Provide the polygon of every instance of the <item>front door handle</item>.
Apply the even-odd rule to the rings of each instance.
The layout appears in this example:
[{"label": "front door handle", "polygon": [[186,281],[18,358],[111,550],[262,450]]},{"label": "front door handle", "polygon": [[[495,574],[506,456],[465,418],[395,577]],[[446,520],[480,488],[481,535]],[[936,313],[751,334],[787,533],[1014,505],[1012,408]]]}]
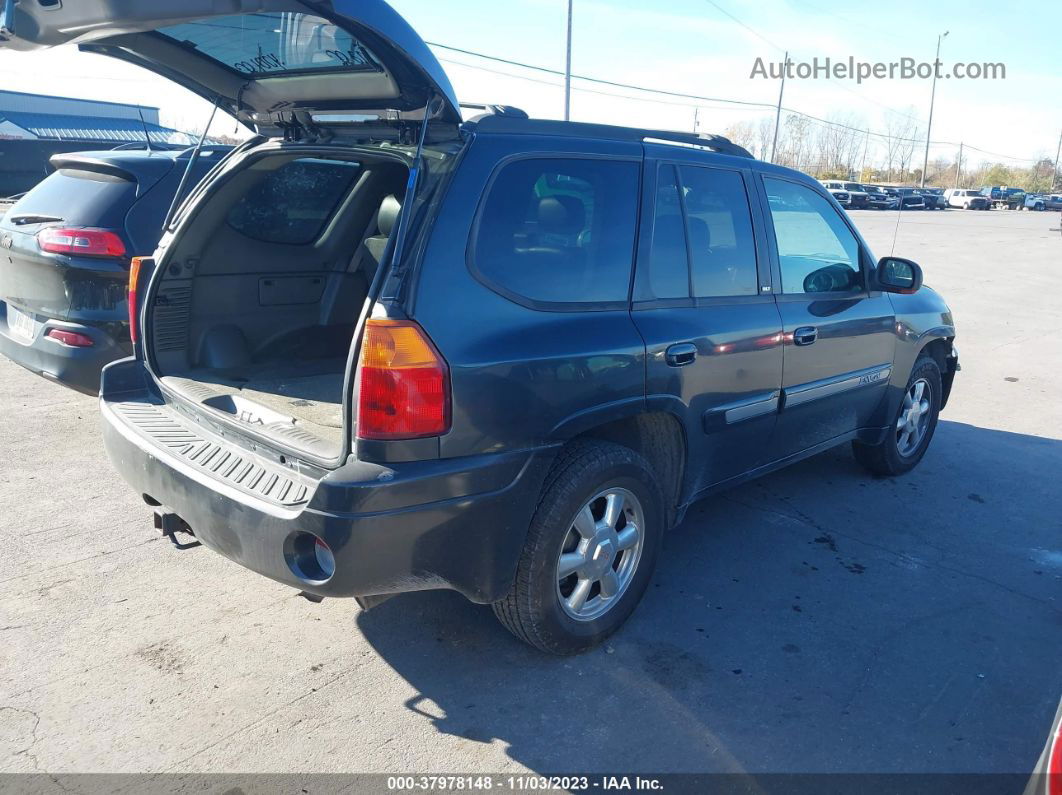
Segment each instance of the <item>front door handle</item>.
[{"label": "front door handle", "polygon": [[793,336],[794,344],[798,346],[807,346],[813,344],[817,339],[817,329],[814,327],[807,326],[795,329]]},{"label": "front door handle", "polygon": [[682,343],[672,345],[667,348],[665,355],[666,362],[669,366],[676,367],[682,367],[690,364],[695,361],[697,354],[697,347],[691,343]]}]

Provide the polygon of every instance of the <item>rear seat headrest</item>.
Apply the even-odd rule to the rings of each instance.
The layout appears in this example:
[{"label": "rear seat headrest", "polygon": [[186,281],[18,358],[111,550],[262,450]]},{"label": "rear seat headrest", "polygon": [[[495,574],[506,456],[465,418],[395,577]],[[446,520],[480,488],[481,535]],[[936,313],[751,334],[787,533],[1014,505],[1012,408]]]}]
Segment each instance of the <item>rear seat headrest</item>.
[{"label": "rear seat headrest", "polygon": [[380,235],[386,237],[390,236],[398,219],[402,206],[398,199],[393,195],[389,195],[382,200],[378,215],[378,227]]},{"label": "rear seat headrest", "polygon": [[557,234],[574,234],[584,231],[586,218],[586,211],[582,202],[578,199],[571,196],[560,195],[541,199],[538,208],[539,231]]}]

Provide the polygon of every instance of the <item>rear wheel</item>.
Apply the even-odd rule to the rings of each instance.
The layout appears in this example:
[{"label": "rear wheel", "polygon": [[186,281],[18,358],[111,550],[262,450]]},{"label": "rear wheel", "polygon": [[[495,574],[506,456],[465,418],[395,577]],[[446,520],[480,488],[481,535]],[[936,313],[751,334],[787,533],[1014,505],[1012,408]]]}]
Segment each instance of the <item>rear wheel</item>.
[{"label": "rear wheel", "polygon": [[857,460],[873,474],[887,476],[904,474],[912,469],[921,461],[928,447],[936,428],[941,403],[942,389],[941,372],[936,360],[926,353],[917,359],[898,412],[881,442],[873,446],[853,441],[853,451]]},{"label": "rear wheel", "polygon": [[651,577],[664,528],[663,498],[650,467],[643,457],[628,448],[604,441],[579,441],[567,447],[549,475],[528,534],[510,593],[493,605],[496,616],[518,638],[544,651],[556,654],[573,654],[594,647],[622,625],[639,602]]}]

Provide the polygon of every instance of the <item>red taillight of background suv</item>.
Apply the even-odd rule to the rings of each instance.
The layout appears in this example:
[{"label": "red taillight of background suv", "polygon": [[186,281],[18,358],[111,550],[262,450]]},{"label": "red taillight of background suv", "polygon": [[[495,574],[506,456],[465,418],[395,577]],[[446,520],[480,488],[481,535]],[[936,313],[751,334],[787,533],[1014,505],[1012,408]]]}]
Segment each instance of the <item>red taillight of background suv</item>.
[{"label": "red taillight of background suv", "polygon": [[450,427],[451,403],[448,365],[420,326],[410,320],[369,319],[366,323],[357,376],[358,409],[357,422],[357,436],[369,440],[399,440],[438,436],[446,433]]},{"label": "red taillight of background suv", "polygon": [[50,227],[39,232],[37,238],[40,248],[47,252],[80,256],[116,258],[120,259],[126,257],[126,248],[122,240],[114,231],[96,228],[80,228]]}]

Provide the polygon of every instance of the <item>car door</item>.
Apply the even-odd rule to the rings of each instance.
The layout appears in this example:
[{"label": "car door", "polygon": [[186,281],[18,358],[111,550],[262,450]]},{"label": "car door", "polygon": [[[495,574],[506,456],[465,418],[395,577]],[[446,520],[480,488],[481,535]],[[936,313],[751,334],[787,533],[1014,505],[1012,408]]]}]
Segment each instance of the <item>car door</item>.
[{"label": "car door", "polygon": [[885,394],[891,372],[896,344],[894,311],[887,294],[867,290],[872,261],[869,251],[846,217],[816,187],[789,178],[763,174],[760,185],[771,222],[769,232],[778,304],[784,333],[784,351],[782,408],[771,444],[771,458],[779,460],[840,439],[871,422],[872,415]]},{"label": "car door", "polygon": [[749,185],[752,174],[739,159],[720,157],[718,163],[678,148],[648,144],[646,150],[642,220],[632,316],[647,348],[647,396],[650,409],[669,411],[683,418],[688,438],[687,493],[693,493],[751,470],[764,459],[779,405],[782,368],[781,322],[772,293],[763,214]]}]

